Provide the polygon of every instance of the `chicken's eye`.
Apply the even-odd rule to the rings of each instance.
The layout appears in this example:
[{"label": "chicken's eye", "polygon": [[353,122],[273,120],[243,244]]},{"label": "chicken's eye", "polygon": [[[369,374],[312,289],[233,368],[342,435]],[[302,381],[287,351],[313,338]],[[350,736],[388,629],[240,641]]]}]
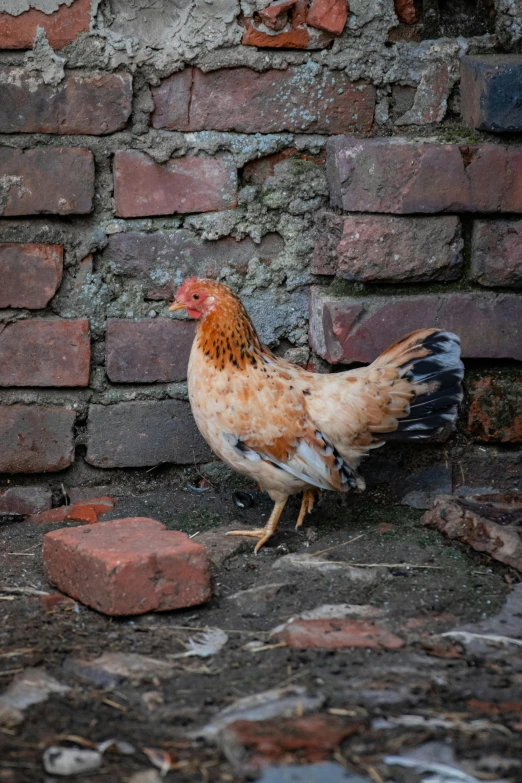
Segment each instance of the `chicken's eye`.
[{"label": "chicken's eye", "polygon": [[193,294],[193,300],[199,300],[200,297],[199,294]]}]

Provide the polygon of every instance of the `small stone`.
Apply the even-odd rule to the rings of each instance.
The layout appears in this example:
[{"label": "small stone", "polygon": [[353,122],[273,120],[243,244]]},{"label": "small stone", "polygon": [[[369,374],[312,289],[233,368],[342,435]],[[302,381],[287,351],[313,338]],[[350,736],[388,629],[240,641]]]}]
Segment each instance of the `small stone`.
[{"label": "small stone", "polygon": [[6,690],[0,697],[0,725],[15,725],[23,720],[23,713],[30,706],[46,701],[51,694],[64,694],[70,691],[70,687],[64,685],[51,676],[42,668],[28,668],[16,676]]},{"label": "small stone", "polygon": [[176,531],[169,531],[158,521],[147,518],[127,518],[81,527],[64,529],[47,533],[44,537],[43,551],[44,571],[49,582],[65,593],[105,614],[114,615],[131,615],[154,611],[164,611],[201,604],[212,596],[208,564],[204,547],[191,540],[186,534]]},{"label": "small stone", "polygon": [[99,769],[102,763],[102,755],[99,751],[82,748],[77,748],[54,746],[47,748],[43,755],[43,763],[45,771],[50,774],[62,776],[67,776],[84,774]]},{"label": "small stone", "polygon": [[209,559],[216,568],[220,568],[226,560],[242,552],[251,551],[251,544],[246,539],[235,536],[227,536],[226,533],[231,530],[237,529],[237,523],[236,525],[226,526],[211,529],[204,532],[197,536],[196,541],[205,547]]},{"label": "small stone", "polygon": [[370,586],[388,577],[385,569],[377,568],[371,568],[365,569],[352,566],[347,562],[331,562],[325,559],[313,557],[313,555],[292,554],[285,555],[274,562],[272,567],[276,570],[304,572],[310,572],[314,571],[321,574],[340,576],[348,581]]},{"label": "small stone", "polygon": [[269,766],[263,768],[262,776],[259,779],[259,783],[370,783],[370,778],[365,778],[349,772],[340,764],[329,762],[315,764],[299,765]]},{"label": "small stone", "polygon": [[65,672],[105,688],[115,688],[124,681],[128,680],[136,685],[159,678],[168,677],[172,674],[174,664],[143,655],[132,653],[114,652],[116,653],[105,653],[96,659],[88,660],[73,658],[66,659],[64,666]]},{"label": "small stone", "polygon": [[0,493],[0,515],[24,516],[30,514],[36,514],[50,509],[52,502],[52,495],[51,490],[44,487],[35,486],[33,487],[12,487]]},{"label": "small stone", "polygon": [[269,583],[271,584],[262,585],[249,589],[241,591],[227,597],[227,600],[231,601],[243,617],[255,617],[262,616],[275,609],[274,602],[279,592],[288,587],[287,583]]}]

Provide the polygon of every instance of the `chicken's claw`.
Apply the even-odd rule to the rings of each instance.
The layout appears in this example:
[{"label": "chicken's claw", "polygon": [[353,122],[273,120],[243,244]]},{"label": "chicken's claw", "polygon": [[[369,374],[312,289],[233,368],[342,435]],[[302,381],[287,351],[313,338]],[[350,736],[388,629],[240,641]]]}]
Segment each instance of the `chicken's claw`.
[{"label": "chicken's claw", "polygon": [[257,544],[254,551],[257,554],[262,546],[269,540],[276,530],[278,525],[279,519],[286,503],[286,499],[276,503],[268,521],[264,528],[260,528],[245,530],[237,530],[229,531],[224,535],[234,535],[251,537],[255,537],[260,539]]},{"label": "chicken's claw", "polygon": [[295,529],[296,533],[302,525],[305,517],[306,513],[311,513],[313,509],[315,501],[315,494],[314,490],[307,490],[309,489],[303,491],[303,495],[301,507]]}]

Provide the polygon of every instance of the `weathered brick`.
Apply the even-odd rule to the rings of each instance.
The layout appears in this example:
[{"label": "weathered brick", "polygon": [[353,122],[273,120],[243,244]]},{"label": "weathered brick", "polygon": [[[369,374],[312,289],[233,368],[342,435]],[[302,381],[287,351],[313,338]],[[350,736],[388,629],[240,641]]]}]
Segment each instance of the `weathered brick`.
[{"label": "weathered brick", "polygon": [[395,0],[395,12],[400,21],[401,22],[410,25],[415,24],[418,19],[417,12],[415,7],[414,0]]},{"label": "weathered brick", "polygon": [[448,144],[410,142],[403,138],[357,139],[344,136],[329,140],[327,147],[327,175],[330,187],[332,205],[349,211],[394,213],[398,214],[448,212],[522,212],[522,151],[521,147],[486,144],[479,146],[463,146]]},{"label": "weathered brick", "polygon": [[121,403],[111,406],[93,405],[89,407],[87,462],[98,467],[107,468],[153,466],[168,462],[183,464],[194,463],[195,460],[208,460],[210,452],[199,433],[192,418],[189,404],[183,401],[167,400]]},{"label": "weathered brick", "polygon": [[0,386],[46,386],[51,387],[64,386],[75,387],[88,385],[89,379],[90,353],[89,322],[85,320],[35,320],[20,320],[2,327],[0,333]]},{"label": "weathered brick", "polygon": [[57,10],[51,14],[32,8],[16,16],[10,14],[6,12],[0,14],[0,49],[31,49],[38,27],[44,28],[48,40],[53,49],[60,49],[73,41],[80,32],[88,32],[90,25],[92,0],[74,0],[69,4],[60,4]]},{"label": "weathered brick", "polygon": [[372,215],[339,216],[335,213],[324,211],[317,215],[318,234],[312,261],[312,272],[316,274],[333,274],[349,280],[368,282],[414,282],[454,280],[461,275],[463,263],[462,255],[463,243],[459,218],[453,216],[418,218]]},{"label": "weathered brick", "polygon": [[217,70],[205,74],[197,68],[189,69],[176,73],[164,80],[159,87],[153,89],[155,108],[153,119],[153,127],[185,131],[214,130],[254,133],[268,133],[286,131],[313,133],[367,132],[371,129],[375,104],[375,87],[366,83],[352,83],[342,71],[330,71],[314,63],[301,66],[291,66],[284,70],[271,70],[259,73],[244,67]]},{"label": "weathered brick", "polygon": [[472,378],[468,384],[468,394],[469,402],[467,426],[472,435],[483,441],[510,443],[522,443],[522,373],[503,371],[480,378]]},{"label": "weathered brick", "polygon": [[195,332],[195,322],[177,321],[169,319],[140,320],[134,321],[127,319],[108,319],[106,338],[107,362],[107,375],[112,382],[134,382],[141,383],[179,381],[184,380],[187,375],[188,360]]},{"label": "weathered brick", "polygon": [[124,232],[110,236],[103,257],[115,274],[138,279],[147,285],[146,298],[164,300],[174,299],[180,280],[190,276],[217,278],[224,266],[231,266],[239,272],[245,272],[250,261],[257,258],[261,264],[267,265],[284,250],[284,242],[278,234],[266,234],[258,245],[248,238],[237,241],[230,236],[214,241],[202,240],[194,233],[185,229],[171,231],[160,231],[152,233]]},{"label": "weathered brick", "polygon": [[174,158],[162,165],[156,163],[147,154],[136,151],[124,151],[114,153],[114,196],[118,215],[125,217],[197,212],[220,211],[235,207],[237,202],[237,170],[232,160],[228,157],[188,156],[181,158]]},{"label": "weathered brick", "polygon": [[461,58],[461,114],[465,123],[476,129],[494,132],[516,132],[522,130],[522,55],[494,54],[488,55],[465,56]]},{"label": "weathered brick", "polygon": [[0,406],[0,441],[2,445],[0,452],[0,472],[11,473],[26,473],[53,472],[63,470],[73,462],[74,451],[73,427],[75,419],[74,411],[63,408],[14,405],[10,406]]},{"label": "weathered brick", "polygon": [[472,235],[471,278],[484,286],[490,287],[501,286],[522,288],[522,221],[489,220],[491,221],[475,221]]},{"label": "weathered brick", "polygon": [[45,575],[49,582],[63,592],[103,613],[110,615],[134,615],[152,611],[165,611],[201,604],[212,596],[208,563],[203,547],[179,531],[169,531],[158,521],[147,518],[127,518],[74,528],[66,528],[48,533],[44,536],[43,557]]},{"label": "weathered brick", "polygon": [[56,292],[61,282],[63,266],[63,247],[59,245],[6,243],[0,245],[0,277],[2,284],[0,291],[0,308],[16,308],[39,309],[44,308]]},{"label": "weathered brick", "polygon": [[43,512],[51,508],[52,498],[51,490],[44,487],[35,486],[29,487],[18,486],[12,487],[0,493],[0,515],[6,515],[23,516]]},{"label": "weathered brick", "polygon": [[124,127],[131,112],[132,92],[132,77],[126,73],[83,73],[76,71],[68,72],[63,80],[56,86],[46,84],[41,75],[23,68],[6,66],[0,69],[0,133],[18,133],[85,134],[102,135],[112,133]]},{"label": "weathered brick", "polygon": [[315,27],[321,30],[339,35],[342,33],[347,20],[349,8],[348,0],[312,0],[306,19],[308,25]]},{"label": "weathered brick", "polygon": [[74,214],[85,214],[91,212],[94,193],[94,159],[91,150],[80,148],[39,148],[25,150],[5,147],[0,149],[0,217],[46,213],[63,215]]},{"label": "weathered brick", "polygon": [[334,297],[318,288],[312,288],[310,304],[310,345],[321,357],[332,363],[371,362],[395,340],[416,329],[432,327],[454,332],[461,337],[463,356],[473,358],[506,358],[522,360],[522,298],[514,294],[495,295],[491,294],[462,293],[416,296],[370,297]]},{"label": "weathered brick", "polygon": [[389,631],[366,620],[347,618],[329,619],[305,619],[297,618],[286,623],[279,629],[274,630],[270,636],[286,643],[289,647],[301,649],[308,649],[371,648],[383,648],[394,649],[404,646],[403,640]]}]

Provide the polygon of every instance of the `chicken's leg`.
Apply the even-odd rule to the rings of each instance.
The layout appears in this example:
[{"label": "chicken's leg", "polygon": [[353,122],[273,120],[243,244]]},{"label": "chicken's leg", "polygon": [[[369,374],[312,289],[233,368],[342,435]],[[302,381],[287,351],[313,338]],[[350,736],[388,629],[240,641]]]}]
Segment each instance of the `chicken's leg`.
[{"label": "chicken's leg", "polygon": [[260,539],[257,544],[254,551],[257,553],[262,546],[267,542],[274,533],[276,531],[280,517],[287,501],[286,499],[275,503],[272,513],[264,528],[260,528],[247,530],[240,530],[228,531],[225,535],[233,535],[240,536],[255,537]]},{"label": "chicken's leg", "polygon": [[313,509],[315,501],[315,494],[314,490],[310,490],[306,489],[308,490],[304,490],[303,494],[301,507],[296,525],[296,531],[300,528],[303,523],[306,513],[310,513]]}]

